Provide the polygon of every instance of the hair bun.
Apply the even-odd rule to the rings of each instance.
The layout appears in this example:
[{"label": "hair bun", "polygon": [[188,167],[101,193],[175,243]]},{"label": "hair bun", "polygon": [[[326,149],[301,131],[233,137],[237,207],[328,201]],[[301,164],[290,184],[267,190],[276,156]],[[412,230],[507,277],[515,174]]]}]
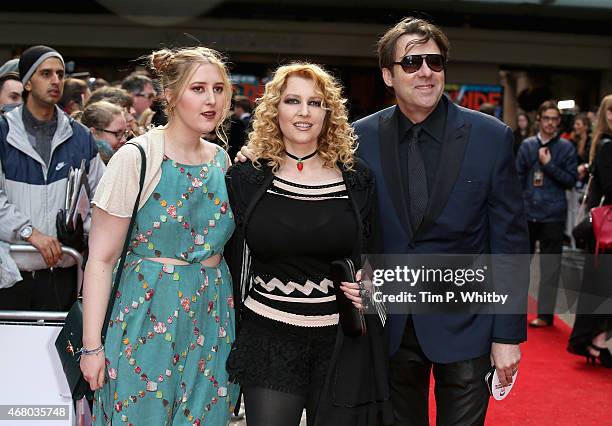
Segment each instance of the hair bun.
[{"label": "hair bun", "polygon": [[163,75],[172,59],[173,55],[172,51],[167,49],[164,49],[153,52],[150,56],[150,64],[153,71],[158,75]]}]

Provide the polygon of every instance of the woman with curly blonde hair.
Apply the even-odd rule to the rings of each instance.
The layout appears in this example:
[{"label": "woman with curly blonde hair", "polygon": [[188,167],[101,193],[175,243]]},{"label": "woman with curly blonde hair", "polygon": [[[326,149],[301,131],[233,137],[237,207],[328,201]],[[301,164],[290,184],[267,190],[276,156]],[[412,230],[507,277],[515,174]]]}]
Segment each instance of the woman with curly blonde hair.
[{"label": "woman with curly blonde hair", "polygon": [[[334,286],[330,278],[331,262],[348,257],[359,267],[362,252],[371,252],[374,242],[374,179],[367,167],[353,155],[357,141],[350,126],[340,83],[320,66],[305,62],[278,67],[256,108],[248,145],[253,161],[232,165],[226,178],[231,205],[236,217],[237,228],[232,239],[229,264],[234,283],[234,296],[238,321],[237,337],[227,364],[230,378],[242,386],[249,426],[298,425],[305,407],[308,425],[374,425],[388,397],[382,348],[382,327],[377,315],[366,315],[367,335],[359,337],[346,337],[338,326],[339,316]],[[359,310],[366,304],[358,294],[357,284],[346,283],[340,288]]]}]

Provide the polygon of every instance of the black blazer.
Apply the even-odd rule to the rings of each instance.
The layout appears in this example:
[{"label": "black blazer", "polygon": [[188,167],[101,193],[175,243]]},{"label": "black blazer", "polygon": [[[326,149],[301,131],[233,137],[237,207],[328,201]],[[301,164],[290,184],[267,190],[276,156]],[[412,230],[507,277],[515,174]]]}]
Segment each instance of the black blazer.
[{"label": "black blazer", "polygon": [[[382,326],[377,315],[366,315],[368,332],[366,336],[353,338],[345,337],[339,326],[335,346],[316,415],[316,425],[374,426],[381,415],[384,424],[393,424],[387,379],[387,356]],[[228,171],[226,179],[230,203],[236,222],[236,230],[225,248],[225,256],[233,279],[237,323],[239,328],[242,303],[249,290],[250,258],[245,238],[245,231],[251,214],[270,185],[274,177],[271,168],[266,165],[257,168],[250,161],[233,165]],[[358,224],[358,243],[353,250],[352,259],[360,268],[361,254],[376,250],[379,239],[376,221],[375,192],[375,182],[372,174],[362,161],[356,159],[353,170],[341,170]]]}]

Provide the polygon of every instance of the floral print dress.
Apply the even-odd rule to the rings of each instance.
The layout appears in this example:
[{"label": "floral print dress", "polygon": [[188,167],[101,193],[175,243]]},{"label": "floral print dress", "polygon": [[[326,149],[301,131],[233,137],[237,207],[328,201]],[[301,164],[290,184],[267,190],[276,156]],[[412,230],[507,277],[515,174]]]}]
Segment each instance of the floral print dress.
[{"label": "floral print dress", "polygon": [[[229,162],[224,151],[219,147],[212,161],[202,165],[182,165],[164,157],[161,179],[151,196],[137,214],[130,247],[112,313],[105,344],[107,374],[104,387],[94,394],[94,424],[173,425],[224,425],[228,423],[238,395],[238,387],[229,382],[225,366],[234,338],[234,314],[231,281],[225,259],[216,267],[204,267],[199,262],[222,252],[235,227],[224,179]],[[165,264],[146,259],[156,257],[175,258],[190,262],[186,265]]]}]

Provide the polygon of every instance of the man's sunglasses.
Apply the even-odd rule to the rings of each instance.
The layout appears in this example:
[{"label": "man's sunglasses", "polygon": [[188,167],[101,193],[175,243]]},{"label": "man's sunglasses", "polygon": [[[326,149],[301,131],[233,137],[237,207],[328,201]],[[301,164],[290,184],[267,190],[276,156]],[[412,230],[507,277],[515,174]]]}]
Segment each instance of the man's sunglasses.
[{"label": "man's sunglasses", "polygon": [[441,72],[445,67],[445,57],[440,54],[424,54],[420,55],[410,55],[404,56],[400,62],[394,62],[393,64],[401,66],[404,72],[409,74],[417,72],[421,67],[424,61],[431,70],[435,72]]}]

